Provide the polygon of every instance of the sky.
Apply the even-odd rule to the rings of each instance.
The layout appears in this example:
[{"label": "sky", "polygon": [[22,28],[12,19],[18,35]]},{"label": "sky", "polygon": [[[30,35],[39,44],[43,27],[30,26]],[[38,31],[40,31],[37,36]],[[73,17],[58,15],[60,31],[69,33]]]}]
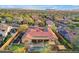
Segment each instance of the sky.
[{"label": "sky", "polygon": [[79,9],[79,5],[0,5],[0,8],[15,8],[28,9],[32,9],[41,10],[50,9],[63,10],[68,10]]}]

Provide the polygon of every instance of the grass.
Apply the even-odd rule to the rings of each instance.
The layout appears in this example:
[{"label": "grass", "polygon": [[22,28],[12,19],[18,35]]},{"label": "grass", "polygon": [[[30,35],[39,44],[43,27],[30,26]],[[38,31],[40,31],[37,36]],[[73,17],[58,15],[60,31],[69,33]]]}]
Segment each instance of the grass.
[{"label": "grass", "polygon": [[61,42],[60,43],[64,45],[69,49],[72,49],[74,47],[66,40],[68,39],[63,39],[59,41]]},{"label": "grass", "polygon": [[73,24],[77,27],[79,27],[79,24]]},{"label": "grass", "polygon": [[10,51],[17,53],[25,52],[25,49],[23,45],[21,44],[12,44],[9,48]]},{"label": "grass", "polygon": [[4,43],[7,42],[8,39],[12,37],[12,35],[8,35],[5,39],[4,37]]}]

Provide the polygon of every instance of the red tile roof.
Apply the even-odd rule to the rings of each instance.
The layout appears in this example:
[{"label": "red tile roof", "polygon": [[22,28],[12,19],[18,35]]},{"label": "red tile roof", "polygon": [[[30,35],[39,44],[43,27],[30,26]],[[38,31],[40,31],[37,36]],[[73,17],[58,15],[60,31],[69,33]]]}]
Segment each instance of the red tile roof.
[{"label": "red tile roof", "polygon": [[55,38],[56,39],[57,38],[55,34],[53,32],[53,35],[49,29],[48,30],[50,31],[43,31],[39,28],[35,28],[33,29],[29,29],[27,33],[29,34],[25,35],[26,37],[31,39],[33,36],[46,36],[50,38],[48,39],[52,39]]}]

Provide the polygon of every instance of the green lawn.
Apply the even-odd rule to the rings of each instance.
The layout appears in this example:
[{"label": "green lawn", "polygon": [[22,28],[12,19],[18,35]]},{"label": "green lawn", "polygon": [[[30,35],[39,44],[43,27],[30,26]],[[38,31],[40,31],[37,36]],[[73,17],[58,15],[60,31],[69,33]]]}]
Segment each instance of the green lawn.
[{"label": "green lawn", "polygon": [[9,48],[9,50],[16,53],[19,52],[24,52],[24,48],[23,50],[24,46],[21,44],[12,44]]},{"label": "green lawn", "polygon": [[8,39],[12,37],[12,35],[8,35],[8,36],[4,38],[4,43],[7,42]]},{"label": "green lawn", "polygon": [[73,48],[71,44],[66,40],[68,39],[64,39],[60,40],[60,43],[64,45],[68,48],[71,49]]}]

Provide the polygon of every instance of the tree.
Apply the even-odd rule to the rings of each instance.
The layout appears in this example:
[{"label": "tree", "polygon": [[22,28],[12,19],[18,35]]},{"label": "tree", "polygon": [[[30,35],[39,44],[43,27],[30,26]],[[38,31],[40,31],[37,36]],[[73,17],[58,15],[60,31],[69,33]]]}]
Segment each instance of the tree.
[{"label": "tree", "polygon": [[76,16],[75,21],[79,21],[79,17],[77,17]]},{"label": "tree", "polygon": [[51,25],[51,29],[54,31],[56,31],[57,28],[54,23]]},{"label": "tree", "polygon": [[8,49],[11,51],[15,53],[25,53],[26,52],[26,48],[21,44],[17,45],[19,44],[12,44],[12,46]]},{"label": "tree", "polygon": [[26,31],[28,29],[28,25],[26,24],[22,24],[24,25],[20,25],[20,28],[19,26],[18,31],[23,32],[21,31]]},{"label": "tree", "polygon": [[34,25],[34,21],[29,15],[25,15],[23,16],[25,23],[27,23],[29,25]]},{"label": "tree", "polygon": [[29,25],[33,25],[34,24],[34,20],[31,18],[29,18],[28,21]]},{"label": "tree", "polygon": [[13,20],[11,17],[6,17],[8,23],[11,23]]},{"label": "tree", "polygon": [[41,26],[45,26],[45,22],[44,21],[40,21],[38,25]]},{"label": "tree", "polygon": [[0,22],[1,24],[2,19],[0,16]]}]

